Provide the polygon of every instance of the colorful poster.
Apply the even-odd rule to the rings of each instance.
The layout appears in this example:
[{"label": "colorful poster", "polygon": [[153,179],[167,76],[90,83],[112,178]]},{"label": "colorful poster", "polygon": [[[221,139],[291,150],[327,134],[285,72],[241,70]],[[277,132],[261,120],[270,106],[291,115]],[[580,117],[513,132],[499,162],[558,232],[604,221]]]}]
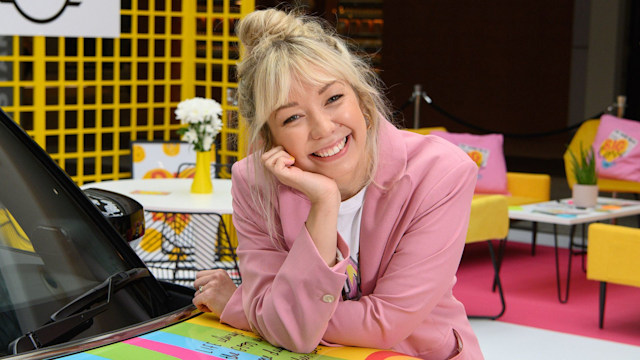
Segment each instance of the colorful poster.
[{"label": "colorful poster", "polygon": [[212,314],[202,314],[184,322],[156,331],[114,344],[65,357],[68,360],[135,359],[153,360],[160,359],[199,359],[222,360],[322,360],[345,359],[380,360],[394,360],[417,359],[393,351],[351,347],[333,347],[319,346],[312,353],[306,354],[294,353],[272,345],[252,333],[232,328],[221,324]]}]

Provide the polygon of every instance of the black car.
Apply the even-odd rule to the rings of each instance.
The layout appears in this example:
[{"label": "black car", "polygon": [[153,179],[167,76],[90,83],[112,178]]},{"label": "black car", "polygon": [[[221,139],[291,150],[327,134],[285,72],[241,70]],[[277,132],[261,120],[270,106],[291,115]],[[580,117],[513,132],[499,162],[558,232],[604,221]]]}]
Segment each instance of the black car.
[{"label": "black car", "polygon": [[[113,198],[108,194],[84,193],[21,128],[0,109],[0,357],[47,358],[94,347],[126,338],[130,335],[153,330],[192,316],[194,308],[191,304],[194,289],[157,280],[128,244],[125,237],[133,238],[141,233],[144,221],[132,200],[125,198]],[[96,205],[105,204],[118,204],[123,212],[129,212],[117,222],[111,222]]]}]

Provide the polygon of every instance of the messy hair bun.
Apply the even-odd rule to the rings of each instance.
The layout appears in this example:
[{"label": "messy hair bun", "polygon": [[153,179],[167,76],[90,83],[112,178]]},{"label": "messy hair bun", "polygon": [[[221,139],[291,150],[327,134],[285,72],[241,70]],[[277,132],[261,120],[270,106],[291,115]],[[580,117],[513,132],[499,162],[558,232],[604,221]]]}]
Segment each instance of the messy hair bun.
[{"label": "messy hair bun", "polygon": [[[257,11],[250,14],[242,20],[236,28],[236,33],[240,41],[245,48],[246,52],[250,53],[256,45],[262,41],[268,41],[285,40],[287,37],[304,36],[310,33],[305,30],[305,24],[302,19],[304,15],[296,15],[272,9],[261,11]],[[317,31],[316,27],[317,23],[309,23],[308,25],[314,28],[312,32]]]}]

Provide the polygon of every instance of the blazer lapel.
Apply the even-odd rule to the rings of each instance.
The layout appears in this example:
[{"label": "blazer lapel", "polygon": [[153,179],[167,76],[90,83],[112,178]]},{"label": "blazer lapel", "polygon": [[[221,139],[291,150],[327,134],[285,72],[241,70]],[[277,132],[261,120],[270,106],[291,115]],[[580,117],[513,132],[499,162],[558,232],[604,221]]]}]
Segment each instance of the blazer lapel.
[{"label": "blazer lapel", "polygon": [[412,190],[412,181],[406,170],[408,156],[404,138],[405,133],[386,120],[381,118],[378,141],[378,164],[373,183],[369,185],[365,198],[362,218],[360,238],[360,251],[361,289],[364,294],[370,294],[375,287],[378,278],[385,270],[397,246],[402,234],[396,234],[398,222],[402,221],[401,215]]},{"label": "blazer lapel", "polygon": [[378,278],[385,270],[397,246],[402,234],[396,234],[397,224],[401,219],[400,214],[402,214],[411,189],[411,181],[408,176],[404,176],[395,183],[392,189],[385,191],[376,186],[370,186],[366,194],[362,216],[360,235],[360,250],[359,263],[361,274],[361,289],[364,296],[373,292]]}]

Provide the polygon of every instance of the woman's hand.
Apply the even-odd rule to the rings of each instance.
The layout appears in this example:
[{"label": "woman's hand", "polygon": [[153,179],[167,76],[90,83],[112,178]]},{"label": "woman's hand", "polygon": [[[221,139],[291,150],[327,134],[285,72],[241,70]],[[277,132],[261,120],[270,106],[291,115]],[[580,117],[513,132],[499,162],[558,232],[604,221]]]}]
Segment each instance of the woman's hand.
[{"label": "woman's hand", "polygon": [[276,146],[263,154],[262,160],[266,168],[273,173],[280,182],[304,193],[311,202],[311,208],[308,216],[305,225],[320,255],[328,266],[333,266],[336,262],[337,236],[337,220],[341,199],[341,195],[335,180],[323,175],[303,170],[295,166],[295,159],[280,146]]},{"label": "woman's hand", "polygon": [[208,270],[196,272],[196,280],[193,282],[196,289],[192,302],[200,311],[207,312],[212,312],[219,316],[237,288],[235,284],[226,271],[220,269]]},{"label": "woman's hand", "polygon": [[300,191],[306,195],[313,204],[324,201],[331,201],[336,204],[340,204],[340,193],[336,182],[332,179],[323,175],[306,171],[294,166],[295,160],[290,154],[286,152],[282,146],[277,146],[262,154],[262,160],[266,168],[275,175],[277,179],[284,184]]}]

